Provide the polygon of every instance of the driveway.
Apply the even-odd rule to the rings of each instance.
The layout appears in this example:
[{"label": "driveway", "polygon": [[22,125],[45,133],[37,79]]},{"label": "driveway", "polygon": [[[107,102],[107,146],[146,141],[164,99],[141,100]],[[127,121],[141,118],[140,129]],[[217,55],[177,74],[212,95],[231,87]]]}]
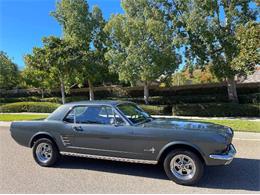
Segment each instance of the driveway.
[{"label": "driveway", "polygon": [[20,146],[12,140],[7,127],[0,127],[0,193],[259,193],[260,189],[260,140],[256,139],[247,139],[243,140],[243,138],[235,139],[233,143],[236,147],[238,152],[236,157],[230,166],[216,167],[210,167],[206,168],[204,176],[198,185],[191,187],[178,185],[168,180],[160,166],[136,164],[97,160],[79,158],[65,157],[53,168],[44,168],[37,165],[33,159],[31,149]]}]

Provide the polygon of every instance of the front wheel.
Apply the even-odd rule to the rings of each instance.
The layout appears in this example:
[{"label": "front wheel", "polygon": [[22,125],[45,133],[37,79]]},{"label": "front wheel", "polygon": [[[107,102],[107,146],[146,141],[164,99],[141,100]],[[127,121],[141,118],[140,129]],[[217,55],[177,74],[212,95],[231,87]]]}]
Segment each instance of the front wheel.
[{"label": "front wheel", "polygon": [[204,170],[204,165],[202,161],[198,156],[198,155],[188,150],[183,149],[179,149],[171,152],[167,155],[164,161],[164,169],[169,179],[179,184],[186,185],[193,185],[195,184],[199,181],[203,174]]},{"label": "front wheel", "polygon": [[43,138],[36,141],[33,147],[33,156],[36,162],[41,166],[48,167],[53,165],[58,161],[59,157],[59,152],[57,147],[55,143],[53,143],[50,139],[44,138]]}]

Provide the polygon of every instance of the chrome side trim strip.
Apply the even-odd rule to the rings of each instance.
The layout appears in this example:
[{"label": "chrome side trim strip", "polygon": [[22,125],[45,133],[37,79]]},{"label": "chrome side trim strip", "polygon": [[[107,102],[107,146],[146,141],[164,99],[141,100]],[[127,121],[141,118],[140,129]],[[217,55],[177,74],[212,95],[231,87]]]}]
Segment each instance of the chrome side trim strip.
[{"label": "chrome side trim strip", "polygon": [[124,158],[115,157],[105,156],[96,155],[84,154],[79,153],[65,152],[60,152],[61,155],[73,156],[80,157],[90,158],[97,159],[108,160],[124,162],[138,163],[145,164],[157,164],[157,161],[147,160],[136,159]]},{"label": "chrome side trim strip", "polygon": [[110,150],[101,149],[91,148],[80,147],[74,146],[69,146],[67,147],[71,149],[75,149],[90,150],[96,151],[111,152],[118,153],[133,154],[141,154],[139,153],[130,152],[124,151]]}]

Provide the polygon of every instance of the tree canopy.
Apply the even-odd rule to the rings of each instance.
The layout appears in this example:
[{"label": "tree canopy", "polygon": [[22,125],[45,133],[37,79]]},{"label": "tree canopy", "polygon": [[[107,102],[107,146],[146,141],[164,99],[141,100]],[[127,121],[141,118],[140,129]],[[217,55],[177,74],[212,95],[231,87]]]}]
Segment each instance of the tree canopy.
[{"label": "tree canopy", "polygon": [[70,87],[75,81],[75,77],[79,58],[80,52],[77,47],[62,39],[52,36],[50,37],[43,38],[43,48],[33,48],[33,54],[25,56],[25,60],[27,65],[27,67],[30,72],[34,77],[41,76],[40,79],[44,79],[45,82],[41,84],[43,85],[46,83],[45,87],[52,88],[56,85],[60,85],[61,89],[62,98],[62,102],[65,103],[65,91],[68,91]]},{"label": "tree canopy", "polygon": [[138,81],[142,81],[144,84],[144,98],[147,104],[149,96],[148,89],[149,82],[153,81],[162,75],[171,75],[176,69],[181,62],[181,57],[176,52],[176,47],[173,41],[174,40],[173,31],[168,25],[161,10],[157,9],[149,0],[138,0],[134,1],[126,0],[121,2],[125,13],[112,16],[105,28],[106,32],[108,32],[110,36],[110,40],[108,52],[106,54],[106,58],[110,63],[110,70],[119,73],[119,79],[134,84]]},{"label": "tree canopy", "polygon": [[14,63],[12,61],[7,55],[7,54],[2,51],[0,51],[0,89],[10,89],[17,86],[17,85],[19,81],[19,73],[17,65]]},{"label": "tree canopy", "polygon": [[[257,11],[250,7],[251,0],[223,0],[213,1],[207,0],[203,1],[199,0],[188,0],[186,1],[176,0],[171,3],[169,1],[165,0],[164,5],[171,11],[166,14],[177,24],[180,37],[184,46],[186,55],[187,63],[203,66],[211,62],[213,65],[212,69],[215,75],[219,78],[226,78],[228,82],[228,86],[229,96],[232,101],[237,101],[237,96],[235,88],[234,77],[236,74],[252,70],[252,63],[235,63],[240,61],[242,53],[242,50],[244,56],[250,56],[256,53],[255,47],[247,47],[247,51],[241,47],[239,37],[241,26],[244,26],[251,22],[256,20]],[[251,38],[256,41],[256,36]]]},{"label": "tree canopy", "polygon": [[78,71],[76,78],[80,86],[84,85],[87,82],[89,86],[89,92],[90,100],[94,100],[94,94],[93,83],[97,80],[102,77],[102,73],[107,69],[104,62],[105,43],[106,35],[103,31],[103,28],[105,24],[105,20],[103,18],[101,10],[96,6],[93,9],[91,13],[89,10],[89,6],[85,0],[77,0],[73,1],[69,0],[63,0],[58,2],[56,11],[52,12],[52,14],[62,26],[64,37],[64,39],[72,43],[78,47],[81,52],[81,58],[79,62]]}]

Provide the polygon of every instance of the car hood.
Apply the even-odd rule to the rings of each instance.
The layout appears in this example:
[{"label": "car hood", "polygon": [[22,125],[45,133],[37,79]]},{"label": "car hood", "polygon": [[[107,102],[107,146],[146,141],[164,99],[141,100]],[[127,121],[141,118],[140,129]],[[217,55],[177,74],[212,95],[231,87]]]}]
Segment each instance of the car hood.
[{"label": "car hood", "polygon": [[201,131],[206,132],[212,132],[221,134],[225,135],[229,134],[233,134],[233,133],[229,127],[224,126],[206,122],[200,122],[178,119],[155,119],[151,121],[143,124],[144,127],[164,128],[168,129],[185,130]]}]

